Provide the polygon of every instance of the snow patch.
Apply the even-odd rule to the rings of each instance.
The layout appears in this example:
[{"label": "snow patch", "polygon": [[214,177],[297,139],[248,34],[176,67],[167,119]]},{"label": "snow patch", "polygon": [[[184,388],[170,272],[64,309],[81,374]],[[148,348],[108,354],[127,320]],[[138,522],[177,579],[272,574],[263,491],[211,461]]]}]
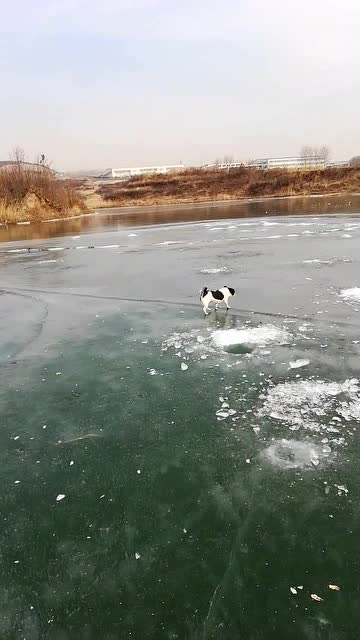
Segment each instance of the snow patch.
[{"label": "snow patch", "polygon": [[49,259],[47,260],[42,260],[38,261],[37,265],[38,264],[43,264],[54,263],[59,262],[55,259]]},{"label": "snow patch", "polygon": [[212,333],[212,339],[215,345],[220,348],[224,348],[239,345],[246,345],[263,347],[272,344],[284,345],[289,343],[291,339],[291,334],[284,329],[279,328],[274,325],[269,324],[259,327],[255,327],[243,329],[236,329],[218,330]]},{"label": "snow patch", "polygon": [[212,274],[225,273],[229,273],[232,271],[225,266],[217,268],[204,268],[200,269],[200,273],[214,275]]},{"label": "snow patch", "polygon": [[343,289],[340,293],[340,297],[341,297],[345,300],[356,302],[360,302],[360,287],[352,287],[354,288]]}]

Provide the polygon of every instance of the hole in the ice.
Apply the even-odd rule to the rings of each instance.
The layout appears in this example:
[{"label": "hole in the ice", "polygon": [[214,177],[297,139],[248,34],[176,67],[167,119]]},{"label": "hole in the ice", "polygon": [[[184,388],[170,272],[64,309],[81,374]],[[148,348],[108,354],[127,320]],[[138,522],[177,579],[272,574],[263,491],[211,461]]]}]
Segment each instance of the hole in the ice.
[{"label": "hole in the ice", "polygon": [[325,462],[329,462],[329,458],[331,454],[331,450],[329,447],[325,449],[317,445],[310,442],[282,439],[275,442],[268,447],[263,452],[263,456],[271,463],[283,469],[310,468],[317,467]]},{"label": "hole in the ice", "polygon": [[251,345],[243,343],[241,344],[231,344],[224,346],[224,351],[231,354],[246,354],[251,353],[254,349],[255,345]]}]

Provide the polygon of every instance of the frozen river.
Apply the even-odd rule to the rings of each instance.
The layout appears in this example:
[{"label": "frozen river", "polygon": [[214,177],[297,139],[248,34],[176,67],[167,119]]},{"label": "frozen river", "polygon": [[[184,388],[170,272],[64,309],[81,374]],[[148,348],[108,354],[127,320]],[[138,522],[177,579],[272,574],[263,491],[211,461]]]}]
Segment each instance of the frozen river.
[{"label": "frozen river", "polygon": [[[151,640],[298,640],[348,640],[358,638],[359,501],[360,341],[360,198],[353,197],[351,206],[329,205],[325,199],[314,199],[306,215],[279,216],[284,205],[263,203],[250,219],[233,207],[191,216],[184,207],[177,222],[146,226],[143,220],[106,214],[49,228],[49,239],[37,227],[16,227],[0,246],[0,505],[1,602],[0,637],[5,640]],[[205,285],[213,289],[227,284],[237,289],[231,311],[202,316],[197,293]]]}]

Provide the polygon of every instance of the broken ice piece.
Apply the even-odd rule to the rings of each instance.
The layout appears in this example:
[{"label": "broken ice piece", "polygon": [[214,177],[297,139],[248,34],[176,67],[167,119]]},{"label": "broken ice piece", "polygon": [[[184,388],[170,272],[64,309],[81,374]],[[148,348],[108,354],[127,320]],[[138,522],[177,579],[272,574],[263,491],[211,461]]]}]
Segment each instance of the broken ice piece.
[{"label": "broken ice piece", "polygon": [[229,417],[229,412],[219,410],[219,411],[216,412],[216,415],[218,420],[222,420],[228,417]]},{"label": "broken ice piece", "polygon": [[294,587],[290,587],[290,591],[293,595],[297,595],[297,589]]},{"label": "broken ice piece", "polygon": [[65,494],[58,494],[56,498],[57,503],[58,502],[61,501],[65,498]]},{"label": "broken ice piece", "polygon": [[310,361],[306,359],[297,359],[299,360],[289,362],[289,368],[291,369],[295,369],[300,368],[306,366],[310,364]]},{"label": "broken ice piece", "polygon": [[135,558],[136,560],[140,559],[141,555],[140,554],[136,552],[135,554]]},{"label": "broken ice piece", "polygon": [[184,362],[181,362],[181,369],[182,371],[186,371],[188,369],[188,365]]},{"label": "broken ice piece", "polygon": [[345,495],[347,495],[349,491],[345,485],[341,485],[335,484],[334,485],[338,490],[337,492],[338,496]]},{"label": "broken ice piece", "polygon": [[330,584],[328,585],[329,589],[330,589],[334,591],[340,591],[340,587],[338,585],[332,584]]},{"label": "broken ice piece", "polygon": [[324,600],[321,597],[314,593],[310,595],[312,596],[311,597],[314,601],[318,602],[322,602]]}]

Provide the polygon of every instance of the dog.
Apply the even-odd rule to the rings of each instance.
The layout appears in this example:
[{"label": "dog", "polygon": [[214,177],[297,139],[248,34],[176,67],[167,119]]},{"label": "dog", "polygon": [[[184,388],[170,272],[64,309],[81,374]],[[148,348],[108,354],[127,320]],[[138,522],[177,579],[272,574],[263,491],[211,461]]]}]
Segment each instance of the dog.
[{"label": "dog", "polygon": [[205,315],[209,315],[209,305],[214,301],[215,305],[220,304],[223,302],[226,306],[227,310],[230,308],[228,302],[231,297],[235,295],[235,289],[225,286],[220,289],[215,291],[209,290],[205,286],[200,293],[200,299]]}]

